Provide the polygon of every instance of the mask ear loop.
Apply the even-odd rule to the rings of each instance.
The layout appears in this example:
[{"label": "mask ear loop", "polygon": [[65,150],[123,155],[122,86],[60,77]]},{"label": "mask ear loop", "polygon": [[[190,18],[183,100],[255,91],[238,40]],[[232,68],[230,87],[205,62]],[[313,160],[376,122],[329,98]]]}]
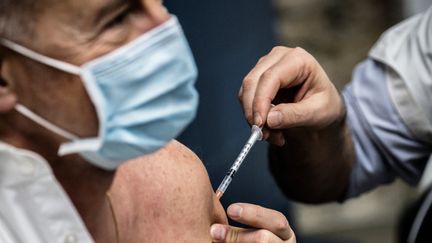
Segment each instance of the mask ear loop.
[{"label": "mask ear loop", "polygon": [[[79,76],[81,73],[81,68],[74,65],[51,58],[40,54],[34,51],[6,39],[0,38],[0,44],[16,52],[37,62],[44,64],[53,68],[61,70],[68,73],[74,74]],[[43,127],[71,141],[79,139],[77,136],[49,122],[43,118],[33,112],[21,104],[17,104],[14,109],[26,117],[32,120]]]},{"label": "mask ear loop", "polygon": [[24,116],[28,118],[43,127],[67,139],[73,141],[73,140],[77,140],[79,137],[49,122],[43,118],[33,112],[24,106],[20,104],[15,105],[15,110],[22,114]]},{"label": "mask ear loop", "polygon": [[0,38],[0,44],[16,52],[37,62],[44,64],[53,68],[61,70],[68,73],[78,75],[78,77],[81,73],[81,68],[77,66],[64,62],[45,56],[38,53],[25,47],[8,40]]}]

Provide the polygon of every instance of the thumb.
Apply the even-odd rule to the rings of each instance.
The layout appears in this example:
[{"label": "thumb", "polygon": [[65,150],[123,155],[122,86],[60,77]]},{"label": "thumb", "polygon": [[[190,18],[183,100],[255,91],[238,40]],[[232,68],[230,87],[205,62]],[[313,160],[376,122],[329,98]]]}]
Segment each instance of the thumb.
[{"label": "thumb", "polygon": [[286,103],[280,104],[272,108],[269,113],[267,119],[267,124],[269,128],[274,129],[283,129],[302,126],[309,125],[313,122],[314,115],[313,108],[305,102],[301,102],[297,103]]},{"label": "thumb", "polygon": [[239,228],[229,226],[227,225],[215,224],[211,226],[210,232],[214,243],[238,243],[238,237],[240,233],[240,232],[244,230]]}]

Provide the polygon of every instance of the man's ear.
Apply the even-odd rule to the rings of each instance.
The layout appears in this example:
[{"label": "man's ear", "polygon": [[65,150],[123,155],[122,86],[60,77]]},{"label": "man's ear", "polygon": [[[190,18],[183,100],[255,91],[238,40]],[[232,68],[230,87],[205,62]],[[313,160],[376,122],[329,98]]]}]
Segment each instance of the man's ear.
[{"label": "man's ear", "polygon": [[6,113],[7,113],[13,110],[17,102],[17,98],[16,95],[11,92],[8,86],[8,83],[6,78],[5,75],[3,67],[3,53],[0,49],[0,115]]}]

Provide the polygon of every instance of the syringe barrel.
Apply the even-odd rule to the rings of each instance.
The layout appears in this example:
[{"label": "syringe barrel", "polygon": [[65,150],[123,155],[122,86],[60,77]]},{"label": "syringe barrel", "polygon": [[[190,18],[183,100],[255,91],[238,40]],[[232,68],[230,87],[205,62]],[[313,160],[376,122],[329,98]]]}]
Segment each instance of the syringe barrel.
[{"label": "syringe barrel", "polygon": [[217,190],[217,194],[219,198],[223,195],[230,184],[235,174],[238,170],[246,157],[250,150],[257,140],[261,140],[263,136],[261,129],[258,126],[254,125],[252,127],[252,133],[250,137],[233,164],[227,174],[224,178],[222,182],[219,186]]},{"label": "syringe barrel", "polygon": [[223,193],[225,193],[226,190],[230,184],[232,180],[232,176],[228,175],[226,175],[223,180],[221,184],[219,186],[217,190]]},{"label": "syringe barrel", "polygon": [[253,125],[251,131],[252,129],[252,134],[251,139],[253,136],[254,141],[259,140],[259,141],[263,139],[263,136],[262,129],[255,125]]}]

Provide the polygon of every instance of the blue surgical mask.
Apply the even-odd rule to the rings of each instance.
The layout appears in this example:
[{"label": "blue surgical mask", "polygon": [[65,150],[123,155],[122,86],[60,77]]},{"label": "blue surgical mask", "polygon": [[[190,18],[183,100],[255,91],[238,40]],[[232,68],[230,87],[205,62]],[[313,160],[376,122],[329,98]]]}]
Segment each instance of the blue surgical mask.
[{"label": "blue surgical mask", "polygon": [[70,141],[61,145],[58,152],[59,156],[78,153],[90,162],[105,169],[115,169],[121,162],[156,151],[180,134],[185,127],[192,121],[196,113],[198,102],[198,95],[194,87],[197,76],[197,71],[191,51],[177,18],[174,16],[165,23],[146,33],[124,46],[79,67],[47,57],[7,40],[0,39],[1,44],[23,55],[41,63],[66,72],[80,76],[92,102],[95,106],[99,122],[99,129],[97,137],[81,138],[51,123],[20,104],[15,107],[17,111],[48,129],[68,139]]}]

